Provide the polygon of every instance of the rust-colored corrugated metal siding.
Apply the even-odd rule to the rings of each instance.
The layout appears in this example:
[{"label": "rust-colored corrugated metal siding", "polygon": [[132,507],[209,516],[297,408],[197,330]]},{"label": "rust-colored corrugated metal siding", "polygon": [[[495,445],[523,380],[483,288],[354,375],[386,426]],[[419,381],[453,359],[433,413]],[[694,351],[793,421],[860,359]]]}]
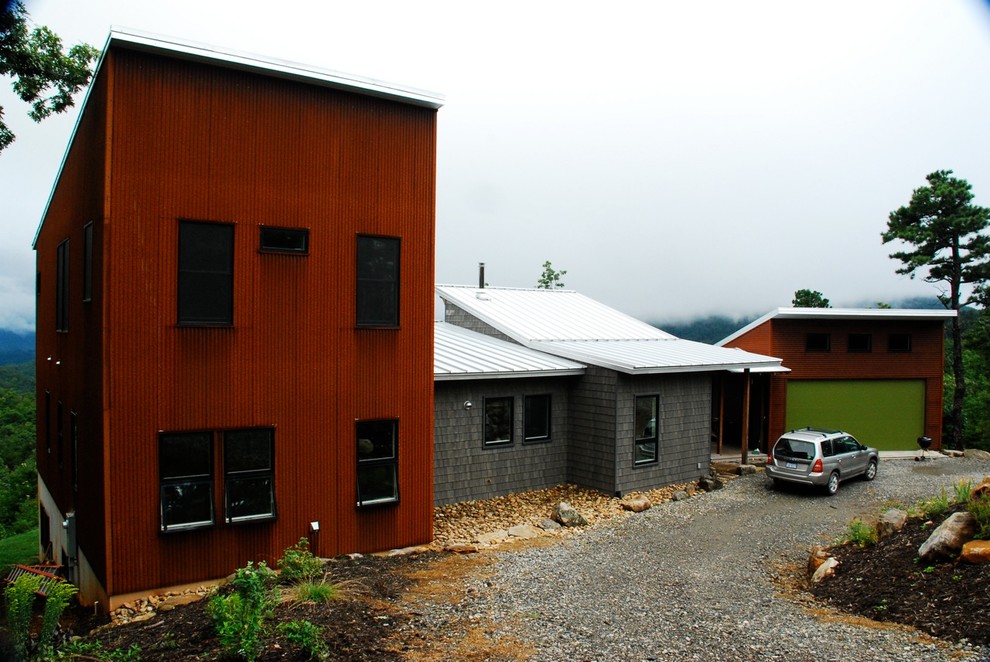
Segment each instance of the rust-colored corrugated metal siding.
[{"label": "rust-colored corrugated metal siding", "polygon": [[[274,562],[283,549],[307,534],[310,521],[321,522],[317,551],[322,556],[423,543],[432,538],[432,342],[436,111],[310,85],[120,49],[110,54],[111,121],[109,199],[104,231],[106,316],[105,347],[109,553],[107,587],[111,595],[222,576],[249,560]],[[158,431],[216,430],[274,425],[277,521],[234,526],[221,523],[205,530],[165,534],[159,533]],[[175,325],[179,219],[234,224],[234,325],[230,328],[180,328]],[[355,330],[356,236],[359,232],[401,237],[400,329]],[[357,510],[355,421],[362,418],[398,418],[400,504]],[[258,253],[261,224],[310,229],[310,250],[307,256]],[[217,513],[221,513],[222,475],[215,475]]]},{"label": "rust-colored corrugated metal siding", "polygon": [[[819,320],[772,320],[765,325],[771,328],[772,342],[768,353],[782,359],[782,364],[791,369],[791,373],[774,377],[772,381],[770,434],[772,439],[784,432],[786,409],[786,383],[793,379],[925,379],[925,432],[937,445],[941,444],[941,428],[943,365],[943,323],[939,321]],[[886,348],[887,336],[894,333],[912,335],[912,351],[907,353],[888,352]],[[806,352],[806,338],[808,333],[829,333],[831,338],[831,350],[827,352]],[[848,334],[872,334],[874,351],[864,353],[847,351]]]},{"label": "rust-colored corrugated metal siding", "polygon": [[[104,298],[100,295],[102,263],[99,248],[104,238],[103,223],[106,127],[106,83],[95,81],[85,115],[81,117],[72,149],[67,153],[62,176],[50,202],[43,229],[35,243],[38,281],[36,330],[37,422],[37,458],[39,474],[63,514],[74,510],[89,525],[78,530],[79,545],[86,548],[96,572],[103,572],[106,544],[103,511],[103,422],[101,400],[103,385],[101,338],[102,334]],[[58,245],[69,240],[68,332],[56,331],[56,286]],[[93,231],[93,300],[83,302],[83,287],[85,226],[92,222]],[[73,445],[72,422],[76,422],[77,440]]]}]

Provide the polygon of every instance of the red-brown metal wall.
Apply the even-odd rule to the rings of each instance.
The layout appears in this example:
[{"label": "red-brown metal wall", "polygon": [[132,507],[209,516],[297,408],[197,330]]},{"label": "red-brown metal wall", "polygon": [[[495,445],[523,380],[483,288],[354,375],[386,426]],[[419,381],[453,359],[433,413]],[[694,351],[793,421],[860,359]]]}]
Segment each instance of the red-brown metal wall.
[{"label": "red-brown metal wall", "polygon": [[[938,448],[941,442],[944,325],[942,321],[846,320],[815,319],[811,320],[772,320],[734,341],[731,345],[781,358],[783,366],[791,369],[790,373],[774,376],[771,382],[770,438],[774,439],[785,431],[787,381],[798,379],[925,379],[925,433]],[[831,350],[827,352],[806,352],[806,338],[808,333],[828,333],[831,337]],[[873,348],[871,352],[848,352],[846,343],[849,334],[872,334]],[[912,338],[912,350],[905,353],[887,351],[886,343],[889,334],[909,334]]]},{"label": "red-brown metal wall", "polygon": [[[432,536],[432,362],[436,111],[326,88],[118,49],[104,68],[110,109],[108,204],[103,220],[104,392],[108,545],[106,588],[111,595],[224,576],[249,560],[275,562],[283,549],[307,535],[310,521],[321,522],[316,552],[325,555],[426,543]],[[214,475],[218,523],[207,530],[159,533],[158,432],[251,427],[275,427],[275,484],[278,521],[228,526],[222,522],[222,472]],[[234,325],[229,328],[180,328],[175,325],[179,219],[234,224]],[[356,234],[401,237],[400,329],[355,329]],[[357,510],[355,420],[367,418],[399,419],[399,504]],[[310,229],[309,255],[276,255],[257,252],[261,224]]]}]

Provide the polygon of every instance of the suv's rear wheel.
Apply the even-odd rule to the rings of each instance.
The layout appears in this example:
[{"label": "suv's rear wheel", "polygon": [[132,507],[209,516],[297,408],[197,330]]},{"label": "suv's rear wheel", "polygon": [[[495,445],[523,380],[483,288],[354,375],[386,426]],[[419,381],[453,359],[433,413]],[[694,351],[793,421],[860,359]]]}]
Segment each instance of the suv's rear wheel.
[{"label": "suv's rear wheel", "polygon": [[825,487],[825,489],[828,495],[834,495],[838,491],[839,485],[839,476],[838,472],[833,472],[829,477],[828,481]]},{"label": "suv's rear wheel", "polygon": [[876,478],[878,468],[876,460],[871,460],[868,465],[864,474],[865,481],[871,481]]}]

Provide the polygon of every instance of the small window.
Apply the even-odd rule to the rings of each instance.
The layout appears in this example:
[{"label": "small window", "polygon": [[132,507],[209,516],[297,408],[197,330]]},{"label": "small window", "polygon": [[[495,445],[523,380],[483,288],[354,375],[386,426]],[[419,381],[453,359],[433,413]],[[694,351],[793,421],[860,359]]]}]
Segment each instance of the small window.
[{"label": "small window", "polygon": [[636,397],[635,423],[636,427],[635,455],[633,462],[637,465],[652,464],[658,462],[658,409],[659,397],[655,395]]},{"label": "small window", "polygon": [[357,506],[363,506],[392,503],[399,501],[397,442],[398,420],[359,421],[356,426],[358,464],[357,469]]},{"label": "small window", "polygon": [[56,331],[65,332],[69,331],[69,286],[70,282],[69,271],[69,241],[67,238],[57,246],[56,297]]},{"label": "small window", "polygon": [[399,308],[400,240],[395,238],[364,236],[357,236],[357,260],[356,325],[364,327],[399,327]]},{"label": "small window", "polygon": [[179,325],[196,326],[228,326],[233,324],[233,269],[234,225],[225,224],[181,221],[179,225],[179,245],[177,301],[178,309],[177,320]]},{"label": "small window", "polygon": [[309,229],[286,228],[267,226],[260,226],[260,251],[298,254],[308,254],[309,234]]},{"label": "small window", "polygon": [[85,225],[84,230],[83,276],[83,302],[92,302],[93,272],[93,239],[94,227],[92,222]]},{"label": "small window", "polygon": [[899,333],[890,334],[888,338],[888,352],[912,352],[912,338],[911,334]]},{"label": "small window", "polygon": [[161,434],[159,438],[160,500],[160,525],[162,531],[181,530],[210,526],[214,523],[212,433],[208,432],[193,433],[175,433]]},{"label": "small window", "polygon": [[824,333],[808,333],[806,339],[806,350],[810,352],[827,352],[831,350],[830,334]]},{"label": "small window", "polygon": [[500,446],[512,444],[513,419],[513,397],[494,397],[484,399],[484,446]]},{"label": "small window", "polygon": [[848,339],[848,352],[859,353],[868,353],[872,351],[872,334],[849,334]]},{"label": "small window", "polygon": [[274,430],[270,428],[227,431],[223,433],[224,491],[226,518],[227,523],[264,519],[272,519],[276,517],[274,478]]},{"label": "small window", "polygon": [[524,398],[524,442],[546,441],[550,439],[551,409],[551,398],[549,394],[542,395],[529,395]]}]

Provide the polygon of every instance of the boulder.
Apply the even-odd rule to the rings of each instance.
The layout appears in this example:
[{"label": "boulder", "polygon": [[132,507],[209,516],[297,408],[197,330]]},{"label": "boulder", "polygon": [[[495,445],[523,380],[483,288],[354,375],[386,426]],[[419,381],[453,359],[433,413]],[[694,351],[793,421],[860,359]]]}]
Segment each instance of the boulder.
[{"label": "boulder", "polygon": [[673,501],[677,502],[691,498],[686,490],[678,490],[673,493],[672,498]]},{"label": "boulder", "polygon": [[508,532],[505,530],[498,530],[496,531],[478,535],[476,540],[479,544],[490,545],[498,544],[504,541],[508,538]]},{"label": "boulder", "polygon": [[829,557],[828,552],[821,545],[812,547],[808,562],[808,572],[809,576],[813,576],[815,572]]},{"label": "boulder", "polygon": [[157,607],[157,611],[169,611],[174,609],[179,606],[190,604],[201,600],[203,596],[193,593],[171,596],[170,596],[160,603]]},{"label": "boulder", "polygon": [[735,473],[741,476],[755,474],[757,471],[757,467],[751,464],[742,464],[735,469]]},{"label": "boulder", "polygon": [[558,530],[562,528],[561,524],[551,519],[548,518],[541,521],[538,525],[542,530],[548,531],[554,531]]},{"label": "boulder", "polygon": [[552,516],[554,520],[566,527],[587,526],[587,521],[583,516],[567,502],[560,502],[555,508]]},{"label": "boulder", "polygon": [[990,563],[990,540],[971,540],[963,545],[960,556],[961,560],[975,564]]},{"label": "boulder", "polygon": [[810,581],[815,584],[816,584],[835,573],[835,568],[839,566],[839,561],[833,557],[827,557],[815,571]]},{"label": "boulder", "polygon": [[987,476],[977,485],[972,488],[971,495],[974,498],[979,498],[990,493],[990,476]]},{"label": "boulder", "polygon": [[708,492],[714,491],[720,489],[724,486],[723,482],[716,476],[710,475],[701,477],[698,482],[698,488],[699,488]]},{"label": "boulder", "polygon": [[884,512],[880,517],[876,523],[877,534],[879,538],[887,537],[903,529],[908,519],[908,513],[902,510],[895,508],[891,508]]},{"label": "boulder", "polygon": [[479,549],[477,545],[465,543],[454,543],[444,547],[444,550],[448,552],[460,554],[466,554],[477,553]]},{"label": "boulder", "polygon": [[964,450],[963,455],[966,458],[986,460],[990,460],[990,452],[980,449],[969,448]]},{"label": "boulder", "polygon": [[507,530],[509,537],[525,539],[530,539],[542,535],[541,530],[534,526],[527,524],[513,526]]},{"label": "boulder", "polygon": [[919,548],[919,555],[921,559],[927,560],[939,558],[949,558],[959,553],[964,543],[970,540],[975,530],[975,518],[970,512],[956,512],[943,522]]},{"label": "boulder", "polygon": [[652,505],[651,501],[644,495],[628,496],[619,503],[623,509],[638,513],[650,509]]}]

